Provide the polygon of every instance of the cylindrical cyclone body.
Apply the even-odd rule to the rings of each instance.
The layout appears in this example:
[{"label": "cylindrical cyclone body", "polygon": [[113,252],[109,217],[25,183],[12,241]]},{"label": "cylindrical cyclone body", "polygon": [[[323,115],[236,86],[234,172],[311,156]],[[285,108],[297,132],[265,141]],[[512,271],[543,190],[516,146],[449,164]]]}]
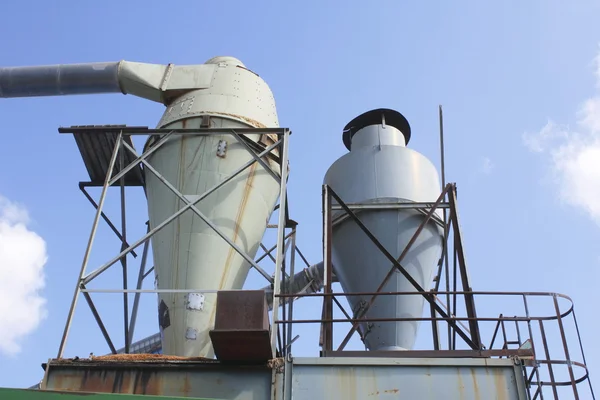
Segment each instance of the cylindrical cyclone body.
[{"label": "cylindrical cyclone body", "polygon": [[[152,240],[157,285],[157,289],[194,289],[191,294],[171,293],[159,293],[159,324],[161,329],[164,355],[213,357],[209,333],[214,325],[217,294],[203,293],[203,290],[220,290],[241,289],[251,265],[197,215],[189,209],[177,219],[157,233]],[[278,123],[273,96],[265,82],[235,59],[227,57],[208,61],[217,65],[210,88],[187,93],[169,105],[159,125],[163,128],[200,128],[203,116],[210,116],[210,128],[278,127]],[[148,158],[149,163],[168,181],[189,200],[193,201],[226,178],[254,157],[230,134],[205,136],[174,136]],[[253,165],[195,205],[223,234],[253,258],[256,253],[279,194],[279,184],[258,162]],[[184,203],[151,172],[146,171],[146,181],[150,226],[155,227],[183,207]],[[253,135],[250,140],[273,143],[272,139],[261,135]],[[265,158],[271,169],[279,175],[279,164]],[[149,141],[147,146],[153,146],[155,139]]]},{"label": "cylindrical cyclone body", "polygon": [[[329,168],[324,180],[345,203],[368,203],[435,202],[441,191],[437,170],[427,158],[415,151],[404,147],[410,136],[409,124],[398,112],[383,109],[371,111],[355,119],[344,135],[344,141],[351,151],[339,159]],[[332,259],[336,274],[345,292],[375,292],[393,266],[354,221],[347,218],[333,227],[332,240]],[[362,222],[394,257],[398,259],[425,216],[415,210],[361,210],[356,212]],[[427,224],[401,263],[410,275],[425,289],[429,289],[434,270],[440,258],[442,249],[442,229],[432,221]],[[372,322],[361,324],[359,329],[365,337],[365,344],[369,350],[392,350],[411,349],[414,345],[419,322]],[[419,295],[390,296],[386,295],[377,298],[366,314],[367,318],[421,317],[424,299]],[[411,292],[417,289],[397,270],[383,289],[382,292]],[[372,295],[347,297],[355,315],[361,314]],[[372,121],[374,112],[379,122]]]}]

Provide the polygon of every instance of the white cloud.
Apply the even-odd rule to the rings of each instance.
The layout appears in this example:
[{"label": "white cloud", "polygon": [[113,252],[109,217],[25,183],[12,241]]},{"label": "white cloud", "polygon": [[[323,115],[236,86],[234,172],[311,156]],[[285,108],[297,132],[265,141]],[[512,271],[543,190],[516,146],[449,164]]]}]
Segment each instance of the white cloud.
[{"label": "white cloud", "polygon": [[45,299],[39,294],[45,283],[43,268],[47,261],[46,244],[42,238],[27,227],[30,221],[27,211],[24,207],[0,196],[0,354],[13,355],[17,354],[21,349],[19,341],[37,328],[39,324],[46,316]]},{"label": "white cloud", "polygon": [[483,157],[482,166],[482,172],[485,174],[490,174],[492,171],[494,167],[494,165],[490,158],[486,157]]},{"label": "white cloud", "polygon": [[[600,226],[600,92],[584,101],[579,108],[576,127],[561,126],[550,120],[538,133],[525,133],[523,137],[524,143],[530,150],[547,156],[551,167],[551,176],[561,200],[586,212]],[[595,74],[597,81],[597,86],[600,90],[600,54],[595,58],[596,66]]]}]

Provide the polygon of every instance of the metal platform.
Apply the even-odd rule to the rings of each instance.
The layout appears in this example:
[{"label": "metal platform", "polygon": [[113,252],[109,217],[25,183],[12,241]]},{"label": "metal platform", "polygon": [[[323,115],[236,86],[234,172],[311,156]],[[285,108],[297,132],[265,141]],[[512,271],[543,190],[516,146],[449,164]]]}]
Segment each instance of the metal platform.
[{"label": "metal platform", "polygon": [[[85,186],[103,186],[105,181],[110,163],[111,156],[116,145],[120,131],[125,127],[128,131],[135,130],[140,131],[147,130],[147,127],[128,127],[125,125],[104,125],[102,126],[75,126],[70,129],[60,129],[59,132],[64,133],[72,133],[83,160],[85,166],[90,178],[90,182],[85,182]],[[138,164],[124,175],[124,186],[144,186],[144,175],[141,166]],[[124,152],[124,165],[132,164],[135,159],[134,155],[130,152]],[[123,138],[128,145],[134,148],[130,135]],[[118,174],[121,170],[119,163],[116,163],[112,175]],[[118,181],[113,185],[119,185]]]},{"label": "metal platform", "polygon": [[212,360],[173,359],[155,357],[148,359],[138,359],[134,362],[99,360],[53,360],[48,365],[42,389],[105,393],[117,393],[244,400],[257,399],[365,399],[372,398],[409,399],[438,399],[447,398],[476,399],[527,399],[525,384],[520,364],[511,359],[440,359],[436,358],[390,359],[364,357],[358,358],[290,358],[287,363],[282,359],[276,359],[262,365],[225,365]]}]

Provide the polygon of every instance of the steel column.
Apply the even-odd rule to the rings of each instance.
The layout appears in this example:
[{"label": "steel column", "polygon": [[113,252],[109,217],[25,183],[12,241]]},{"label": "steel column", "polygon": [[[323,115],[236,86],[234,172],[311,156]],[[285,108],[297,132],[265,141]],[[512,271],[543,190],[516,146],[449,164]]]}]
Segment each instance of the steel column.
[{"label": "steel column", "polygon": [[[276,259],[273,294],[273,315],[271,327],[271,345],[273,357],[277,357],[276,344],[277,332],[279,331],[277,322],[279,314],[279,296],[281,292],[281,268],[285,254],[283,253],[285,229],[286,221],[285,208],[280,207],[279,211],[278,220],[277,248]],[[287,187],[288,157],[289,135],[289,130],[285,128],[282,143],[281,160],[281,173],[279,203],[281,205],[285,205],[287,200]]]},{"label": "steel column", "polygon": [[100,198],[97,210],[94,219],[91,232],[88,241],[79,275],[77,281],[76,286],[70,308],[68,314],[66,323],[59,348],[57,358],[62,358],[66,342],[71,325],[74,312],[80,292],[82,282],[86,269],[97,230],[102,210],[109,186],[109,184],[114,168],[117,156],[119,152],[119,146],[118,144],[121,140],[124,133],[120,130],[117,140],[117,144],[116,144],[111,157],[105,181]]}]

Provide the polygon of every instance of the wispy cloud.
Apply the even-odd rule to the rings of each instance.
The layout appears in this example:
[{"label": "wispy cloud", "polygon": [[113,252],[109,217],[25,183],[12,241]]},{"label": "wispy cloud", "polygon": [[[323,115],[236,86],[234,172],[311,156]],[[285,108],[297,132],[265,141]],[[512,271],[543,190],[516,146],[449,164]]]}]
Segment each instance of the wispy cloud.
[{"label": "wispy cloud", "polygon": [[27,226],[30,222],[27,210],[22,206],[0,196],[0,354],[14,355],[21,351],[20,340],[36,329],[41,321],[46,317],[45,300],[40,293],[45,283],[43,268],[47,260],[46,243],[39,235],[32,231]]},{"label": "wispy cloud", "polygon": [[[600,225],[600,92],[594,96],[582,102],[576,116],[577,122],[574,128],[558,124],[550,119],[540,131],[533,133],[524,133],[523,138],[524,144],[532,151],[546,156],[550,164],[550,173],[560,199],[566,203],[582,210]],[[596,87],[600,90],[600,53],[595,60]]]},{"label": "wispy cloud", "polygon": [[483,157],[482,164],[482,172],[487,175],[491,173],[494,167],[494,165],[491,159],[487,157]]}]

